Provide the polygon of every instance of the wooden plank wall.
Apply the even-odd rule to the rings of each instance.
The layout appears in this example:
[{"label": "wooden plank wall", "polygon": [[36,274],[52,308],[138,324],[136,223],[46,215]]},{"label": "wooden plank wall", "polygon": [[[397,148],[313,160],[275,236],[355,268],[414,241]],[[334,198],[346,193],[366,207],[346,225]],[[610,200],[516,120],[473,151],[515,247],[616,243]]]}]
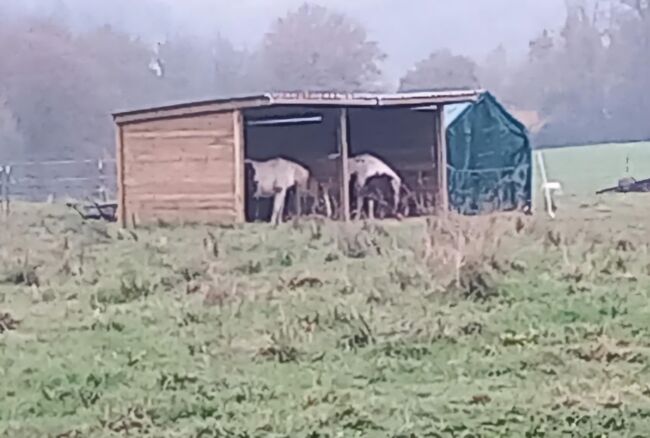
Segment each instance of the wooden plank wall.
[{"label": "wooden plank wall", "polygon": [[122,125],[121,137],[123,154],[121,158],[123,190],[121,196],[124,219],[129,225],[134,219],[137,224],[153,223],[160,220],[168,223],[197,222],[229,223],[240,221],[242,209],[237,194],[242,188],[238,186],[240,173],[236,171],[236,164],[241,164],[234,144],[239,140],[235,134],[236,112],[226,112],[207,115],[198,115]]}]

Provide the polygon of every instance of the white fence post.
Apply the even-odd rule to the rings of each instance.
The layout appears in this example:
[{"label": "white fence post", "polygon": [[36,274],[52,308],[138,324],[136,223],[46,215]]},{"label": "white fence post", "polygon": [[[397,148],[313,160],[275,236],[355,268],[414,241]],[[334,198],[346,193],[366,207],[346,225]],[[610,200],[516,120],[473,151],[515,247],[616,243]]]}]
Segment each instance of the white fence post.
[{"label": "white fence post", "polygon": [[98,170],[99,190],[99,196],[103,203],[107,202],[107,193],[105,185],[104,172],[105,168],[103,159],[99,159],[97,163]]}]

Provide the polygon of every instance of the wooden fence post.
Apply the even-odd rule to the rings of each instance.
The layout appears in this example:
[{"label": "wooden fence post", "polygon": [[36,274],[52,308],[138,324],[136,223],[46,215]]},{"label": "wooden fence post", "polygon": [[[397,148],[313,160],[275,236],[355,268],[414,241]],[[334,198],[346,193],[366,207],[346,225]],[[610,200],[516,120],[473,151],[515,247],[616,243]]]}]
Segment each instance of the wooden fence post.
[{"label": "wooden fence post", "polygon": [[3,168],[2,175],[3,182],[2,185],[2,195],[3,197],[2,202],[4,206],[4,212],[6,217],[8,217],[10,213],[10,188],[11,166],[6,164]]},{"label": "wooden fence post", "polygon": [[4,190],[5,184],[4,179],[5,181],[4,172],[4,165],[0,165],[0,198],[1,196],[0,205],[0,211],[4,212],[4,201],[3,203],[4,197]]},{"label": "wooden fence post", "polygon": [[[339,144],[339,178],[342,221],[349,222],[351,218],[350,207],[349,184],[350,179],[349,174],[349,166],[348,162],[349,158],[349,153],[348,132],[349,128],[348,111],[346,107],[340,110],[338,126]],[[357,207],[357,211],[361,211],[358,205]]]},{"label": "wooden fence post", "polygon": [[434,123],[435,127],[435,151],[434,149],[436,180],[436,210],[440,213],[446,214],[449,210],[449,198],[448,175],[447,165],[448,165],[445,123],[444,116],[444,105],[439,105],[435,115]]},{"label": "wooden fence post", "polygon": [[105,184],[104,169],[105,171],[104,161],[100,158],[97,163],[98,172],[99,188],[99,195],[102,202],[107,202],[107,196]]}]

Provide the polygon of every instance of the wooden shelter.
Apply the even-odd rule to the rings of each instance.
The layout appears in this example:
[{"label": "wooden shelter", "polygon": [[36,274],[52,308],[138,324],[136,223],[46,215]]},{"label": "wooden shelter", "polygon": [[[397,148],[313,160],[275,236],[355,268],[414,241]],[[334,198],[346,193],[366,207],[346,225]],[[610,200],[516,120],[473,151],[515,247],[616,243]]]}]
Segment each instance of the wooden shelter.
[{"label": "wooden shelter", "polygon": [[115,113],[118,183],[118,221],[124,226],[130,223],[184,222],[240,223],[246,220],[244,158],[264,159],[279,155],[294,159],[307,165],[318,180],[333,180],[340,197],[341,219],[349,220],[350,216],[346,174],[349,154],[368,152],[378,154],[399,171],[407,182],[424,174],[430,178],[437,208],[448,209],[444,105],[476,101],[481,95],[481,90],[444,90],[394,94],[307,92],[273,93],[237,98],[187,103]]}]

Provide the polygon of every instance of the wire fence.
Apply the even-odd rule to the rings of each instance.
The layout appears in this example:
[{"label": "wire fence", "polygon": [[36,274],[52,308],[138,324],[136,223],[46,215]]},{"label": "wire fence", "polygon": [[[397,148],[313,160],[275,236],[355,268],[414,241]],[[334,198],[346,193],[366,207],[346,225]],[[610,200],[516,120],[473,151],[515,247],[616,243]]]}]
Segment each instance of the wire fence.
[{"label": "wire fence", "polygon": [[0,163],[0,195],[4,204],[14,201],[50,202],[72,198],[77,199],[84,199],[88,198],[105,201],[110,199],[114,199],[116,191],[116,163],[114,159],[84,159],[77,160],[28,161]]}]

